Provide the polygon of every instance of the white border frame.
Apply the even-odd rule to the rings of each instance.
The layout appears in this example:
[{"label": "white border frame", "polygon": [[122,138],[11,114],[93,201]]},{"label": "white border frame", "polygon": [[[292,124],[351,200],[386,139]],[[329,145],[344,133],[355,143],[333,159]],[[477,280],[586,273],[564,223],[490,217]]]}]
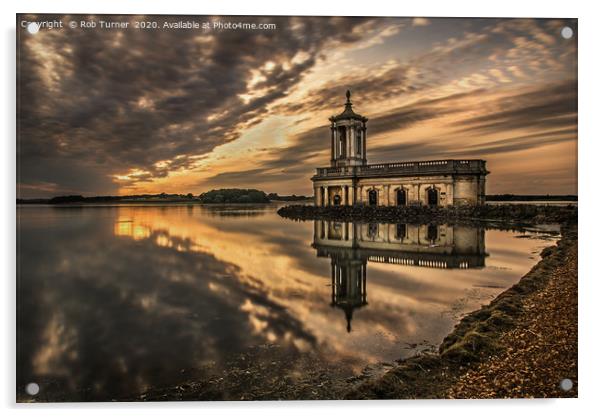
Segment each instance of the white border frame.
[{"label": "white border frame", "polygon": [[[245,1],[217,0],[211,3],[174,0],[149,2],[105,0],[84,3],[80,0],[61,0],[53,3],[41,0],[22,0],[16,5],[2,3],[2,92],[2,124],[5,133],[2,142],[2,169],[1,194],[4,198],[1,217],[3,236],[0,254],[5,270],[2,295],[4,317],[0,320],[3,337],[0,344],[3,382],[0,392],[2,405],[9,415],[38,413],[49,416],[86,414],[104,416],[109,412],[131,413],[142,412],[150,416],[164,416],[168,411],[184,415],[245,413],[246,417],[279,415],[305,416],[309,413],[343,413],[360,416],[372,411],[380,413],[461,416],[473,415],[502,416],[517,412],[544,413],[548,415],[577,415],[595,408],[600,384],[600,360],[597,356],[601,340],[596,295],[601,294],[599,271],[595,268],[596,252],[600,227],[594,216],[602,201],[598,193],[585,191],[597,189],[600,165],[598,151],[602,152],[599,110],[602,95],[600,79],[600,7],[593,1],[558,1],[530,2],[523,0],[501,0],[497,2],[428,0],[395,3],[390,0],[373,0],[352,2],[348,0],[306,0],[293,2],[273,1]],[[274,15],[418,16],[495,17],[567,17],[579,19],[579,85],[586,88],[579,88],[579,215],[580,219],[579,274],[579,399],[553,400],[471,400],[438,401],[434,400],[339,402],[330,401],[266,402],[108,403],[39,404],[15,404],[15,195],[16,167],[15,100],[15,13],[36,13],[68,13]]]}]

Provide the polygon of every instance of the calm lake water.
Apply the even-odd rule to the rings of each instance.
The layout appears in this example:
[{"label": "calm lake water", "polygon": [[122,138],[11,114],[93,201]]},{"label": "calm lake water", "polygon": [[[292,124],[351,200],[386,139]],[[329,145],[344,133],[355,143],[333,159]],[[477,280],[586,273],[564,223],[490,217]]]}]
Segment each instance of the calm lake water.
[{"label": "calm lake water", "polygon": [[33,381],[41,386],[37,400],[109,400],[115,398],[131,398],[151,388],[174,385],[191,378],[228,377],[229,368],[244,369],[243,360],[253,360],[252,371],[257,380],[285,378],[293,384],[307,369],[334,369],[341,377],[357,374],[368,365],[392,361],[438,345],[462,315],[477,308],[513,284],[537,262],[541,248],[553,244],[556,238],[544,233],[491,230],[467,227],[399,224],[353,224],[322,222],[296,222],[278,217],[275,205],[251,207],[207,207],[196,205],[120,205],[74,207],[18,206],[17,353],[18,398],[28,400],[23,387]]}]

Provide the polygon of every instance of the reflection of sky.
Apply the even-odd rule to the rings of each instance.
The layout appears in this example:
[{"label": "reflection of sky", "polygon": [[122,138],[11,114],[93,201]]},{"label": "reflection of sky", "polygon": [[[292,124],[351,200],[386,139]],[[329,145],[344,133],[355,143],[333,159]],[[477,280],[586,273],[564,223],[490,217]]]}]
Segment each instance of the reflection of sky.
[{"label": "reflection of sky", "polygon": [[330,260],[317,257],[312,246],[313,224],[283,220],[272,211],[255,211],[255,216],[220,216],[218,211],[196,206],[148,207],[127,207],[65,208],[19,208],[19,349],[18,370],[20,383],[52,380],[63,390],[89,387],[86,398],[135,392],[150,386],[177,381],[179,370],[213,365],[218,370],[230,356],[245,351],[248,347],[269,342],[306,356],[352,365],[356,372],[369,362],[393,360],[406,354],[403,344],[427,340],[437,344],[452,328],[455,314],[476,308],[491,296],[515,282],[534,262],[531,252],[543,242],[516,238],[512,232],[486,231],[487,268],[472,270],[443,270],[368,262],[368,305],[354,313],[353,332],[347,333],[343,312],[330,307]]}]

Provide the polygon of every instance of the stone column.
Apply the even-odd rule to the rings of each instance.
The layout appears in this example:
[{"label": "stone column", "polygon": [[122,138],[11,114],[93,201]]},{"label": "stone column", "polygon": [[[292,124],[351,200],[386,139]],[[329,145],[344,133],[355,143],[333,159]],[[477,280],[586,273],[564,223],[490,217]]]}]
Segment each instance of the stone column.
[{"label": "stone column", "polygon": [[344,151],[345,153],[345,157],[348,158],[349,154],[348,150],[349,150],[350,129],[350,127],[348,126],[346,126],[345,143],[345,147]]},{"label": "stone column", "polygon": [[350,145],[349,148],[350,152],[349,156],[354,157],[356,156],[356,150],[355,152],[356,144],[356,139],[357,141],[356,135],[357,137],[355,126],[352,127],[352,133],[353,131],[352,137],[350,141]]},{"label": "stone column", "polygon": [[325,191],[324,198],[325,198],[325,202],[324,206],[329,206],[330,204],[328,185],[324,187]]},{"label": "stone column", "polygon": [[338,159],[340,155],[340,132],[338,128],[337,129],[335,135],[335,159]]},{"label": "stone column", "polygon": [[366,139],[367,135],[366,134],[366,129],[367,128],[363,127],[362,132],[362,157],[363,159],[367,159],[366,154]]},{"label": "stone column", "polygon": [[331,166],[335,165],[334,164],[335,156],[335,128],[333,123],[331,126]]},{"label": "stone column", "polygon": [[386,198],[385,204],[388,206],[390,205],[390,185],[386,185],[384,186]]}]

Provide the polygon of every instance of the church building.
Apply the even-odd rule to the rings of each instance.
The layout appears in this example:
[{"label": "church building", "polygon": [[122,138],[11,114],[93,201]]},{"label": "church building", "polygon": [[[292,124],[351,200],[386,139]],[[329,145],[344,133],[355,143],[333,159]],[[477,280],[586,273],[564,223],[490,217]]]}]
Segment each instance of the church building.
[{"label": "church building", "polygon": [[367,164],[367,118],[355,113],[352,108],[351,94],[348,89],[344,112],[330,118],[331,159],[329,167],[319,168],[312,178],[314,190],[315,206],[344,205],[353,205],[357,204],[378,206],[411,205],[446,206],[451,205],[476,205],[485,203],[486,165],[486,161],[473,159],[418,161],[408,161],[373,164]]}]

